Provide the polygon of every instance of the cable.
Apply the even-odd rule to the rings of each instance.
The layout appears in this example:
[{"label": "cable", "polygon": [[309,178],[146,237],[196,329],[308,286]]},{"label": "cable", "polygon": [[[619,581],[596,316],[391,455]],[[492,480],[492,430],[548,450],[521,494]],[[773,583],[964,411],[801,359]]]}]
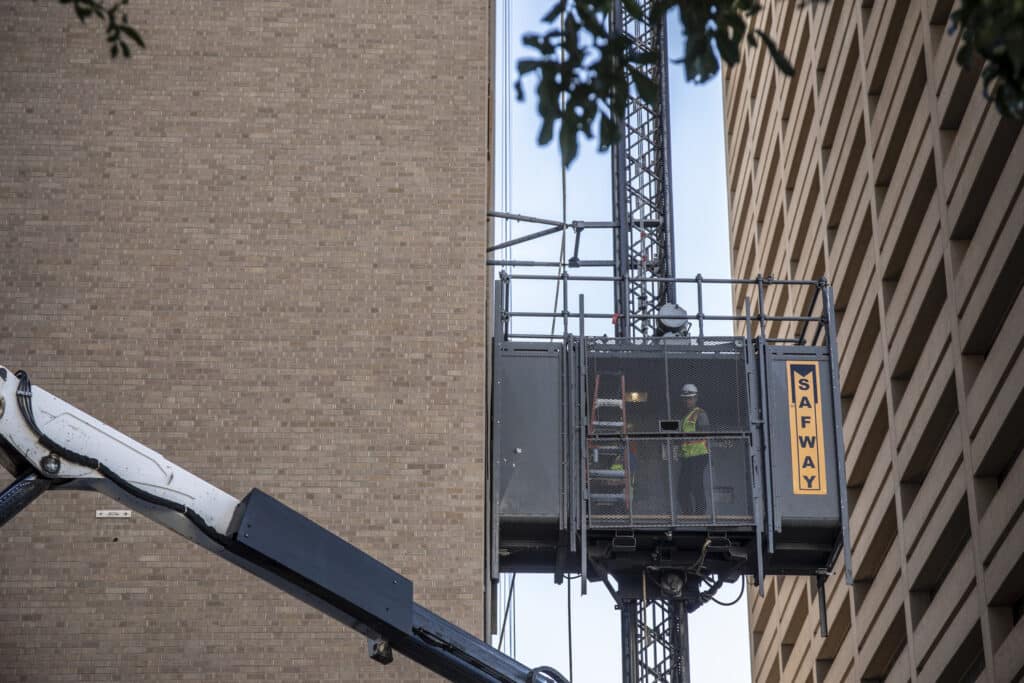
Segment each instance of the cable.
[{"label": "cable", "polygon": [[705,539],[698,559],[686,570],[691,573],[698,573],[702,570],[704,561],[712,539],[709,537]]},{"label": "cable", "polygon": [[517,596],[514,584],[517,575],[514,574],[510,588],[511,610],[510,652],[513,659],[517,659]]},{"label": "cable", "polygon": [[745,590],[745,582],[740,581],[741,589],[737,597],[729,602],[722,602],[717,599],[712,595],[709,596],[711,600],[717,604],[721,605],[726,607],[734,605],[743,597]]},{"label": "cable", "polygon": [[[565,274],[566,270],[567,205],[567,177],[565,160],[561,160],[560,166],[561,186],[561,218],[562,224],[561,241],[558,272],[560,276]],[[560,278],[556,283],[553,305],[553,313],[557,313],[560,290],[563,282]],[[560,26],[561,34],[565,36],[565,14],[564,5],[560,15]],[[560,109],[564,113],[566,104],[566,95],[563,90],[560,94]],[[564,61],[565,55],[564,43],[559,49],[559,62],[561,66]],[[550,335],[553,336],[557,319],[552,316]],[[568,282],[564,284],[568,289]]]},{"label": "cable", "polygon": [[572,578],[571,576],[566,579],[567,593],[567,616],[568,638],[569,675],[570,683],[573,679],[573,645],[572,622],[572,597],[571,584]]},{"label": "cable", "polygon": [[[516,575],[513,572],[510,585],[506,587],[507,594],[506,605],[504,610],[502,624],[499,635],[499,640],[498,649],[501,650],[504,643],[504,638],[506,629],[509,619],[514,593]],[[511,646],[509,654],[511,655]],[[510,635],[510,643],[512,639]]]},{"label": "cable", "polygon": [[537,674],[545,676],[557,683],[571,683],[571,681],[567,679],[556,670],[551,667],[545,666],[541,666],[530,670],[527,679],[528,683],[531,683],[542,680],[537,678]]},{"label": "cable", "polygon": [[[502,148],[503,164],[502,195],[503,207],[506,212],[511,208],[512,193],[511,136],[511,102],[509,96],[511,92],[511,32],[510,23],[511,19],[510,0],[505,0],[503,6],[503,84],[502,99],[503,103],[502,120]],[[506,219],[503,224],[503,242],[511,241],[511,223]],[[511,247],[505,249],[504,260],[511,260]]]}]

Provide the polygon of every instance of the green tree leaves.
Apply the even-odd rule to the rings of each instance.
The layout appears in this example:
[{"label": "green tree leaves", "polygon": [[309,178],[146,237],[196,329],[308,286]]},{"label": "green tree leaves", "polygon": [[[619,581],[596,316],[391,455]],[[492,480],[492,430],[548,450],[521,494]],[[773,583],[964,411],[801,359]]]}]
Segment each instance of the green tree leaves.
[{"label": "green tree leaves", "polygon": [[[600,148],[605,149],[617,139],[618,126],[613,123],[624,111],[629,91],[625,70],[636,73],[651,56],[632,54],[629,42],[623,37],[610,35],[606,21],[612,7],[612,0],[559,0],[543,18],[544,23],[557,25],[543,34],[526,34],[523,43],[537,52],[536,56],[518,61],[519,76],[515,85],[518,98],[523,99],[523,78],[531,74],[537,74],[538,111],[542,120],[537,142],[543,146],[553,139],[555,123],[559,122],[559,141],[563,159],[572,160],[577,155],[578,135],[593,138],[594,123],[598,124]],[[639,87],[647,97],[657,98],[657,87],[648,79],[640,81]]]},{"label": "green tree leaves", "polygon": [[[537,143],[544,145],[552,140],[557,122],[563,163],[567,166],[576,158],[579,134],[592,140],[596,123],[599,149],[607,149],[620,138],[619,125],[630,97],[635,97],[652,106],[657,105],[661,87],[650,75],[649,66],[661,60],[661,54],[637,46],[627,37],[610,29],[613,0],[558,0],[541,20],[554,27],[543,34],[526,34],[522,42],[538,53],[518,62],[519,75],[515,86],[518,99],[524,99],[523,80],[528,77],[537,77],[538,112],[542,121]],[[652,0],[648,15],[636,0],[622,0],[622,13],[629,19],[660,25],[670,10],[679,9],[684,40],[684,54],[676,63],[683,63],[687,80],[700,83],[710,80],[720,69],[720,59],[731,65],[739,62],[741,45],[764,43],[776,63],[784,73],[793,74],[793,67],[771,39],[763,31],[750,29],[750,21],[763,7],[754,0]]]},{"label": "green tree leaves", "polygon": [[145,48],[144,42],[140,34],[128,24],[128,18],[126,12],[126,6],[129,0],[121,0],[107,7],[101,0],[59,0],[61,4],[68,4],[72,5],[76,15],[83,24],[91,17],[95,16],[106,23],[106,37],[110,47],[111,58],[122,56],[126,58],[131,58],[131,49],[129,42],[134,43],[136,47]]},{"label": "green tree leaves", "polygon": [[[537,143],[544,145],[552,139],[558,123],[563,165],[569,166],[576,157],[578,134],[593,138],[596,124],[599,149],[605,150],[620,138],[619,126],[629,97],[634,97],[655,106],[661,90],[644,67],[661,59],[660,55],[637,49],[629,40],[609,29],[613,0],[558,0],[542,19],[553,28],[542,35],[527,34],[522,42],[539,53],[518,62],[519,76],[515,85],[518,98],[524,100],[523,79],[536,78],[541,128]],[[683,65],[686,81],[702,83],[716,76],[723,61],[732,66],[740,60],[742,47],[763,45],[780,71],[790,77],[796,70],[773,39],[765,32],[750,26],[763,7],[757,0],[651,0],[647,15],[636,0],[622,0],[622,10],[628,18],[654,23],[664,22],[669,10],[678,10],[684,45],[682,57],[672,62]],[[951,16],[950,32],[961,31],[962,43],[956,60],[967,68],[978,54],[986,60],[981,71],[985,97],[994,101],[999,113],[1018,120],[1024,119],[1024,0],[962,0]],[[801,0],[804,6],[829,0]]]},{"label": "green tree leaves", "polygon": [[957,55],[957,62],[966,69],[973,63],[975,51],[986,60],[981,71],[985,97],[995,102],[998,111],[1004,116],[1018,120],[1024,120],[1024,0],[961,0],[960,7],[950,14],[950,33],[961,31],[962,44]]}]

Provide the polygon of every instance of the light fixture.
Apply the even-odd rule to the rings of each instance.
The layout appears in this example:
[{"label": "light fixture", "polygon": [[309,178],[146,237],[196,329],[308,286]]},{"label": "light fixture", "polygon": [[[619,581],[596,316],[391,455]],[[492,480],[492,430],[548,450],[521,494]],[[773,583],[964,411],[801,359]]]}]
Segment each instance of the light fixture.
[{"label": "light fixture", "polygon": [[687,337],[692,323],[686,319],[687,311],[677,304],[673,303],[666,303],[659,310],[657,316],[658,324],[664,334],[680,334]]}]

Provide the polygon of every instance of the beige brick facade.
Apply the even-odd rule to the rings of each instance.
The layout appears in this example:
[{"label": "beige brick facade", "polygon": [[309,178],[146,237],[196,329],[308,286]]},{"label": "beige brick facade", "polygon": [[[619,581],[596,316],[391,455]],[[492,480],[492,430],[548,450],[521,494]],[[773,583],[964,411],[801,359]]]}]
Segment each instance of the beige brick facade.
[{"label": "beige brick facade", "polygon": [[[484,258],[488,180],[489,7],[478,0],[214,3],[135,0],[130,15],[149,45],[128,62],[109,60],[98,25],[79,26],[70,9],[55,2],[6,3],[0,33],[0,364],[29,370],[34,381],[238,497],[259,486],[414,580],[416,599],[474,633],[482,627],[485,277]],[[144,519],[98,520],[94,510],[118,506],[96,494],[50,493],[0,531],[0,679],[6,681],[253,681],[410,680],[431,677],[406,659],[384,668],[368,659],[364,640],[352,631]]]},{"label": "beige brick facade", "polygon": [[[838,572],[828,583],[829,637],[817,635],[818,603],[808,578],[767,580],[765,598],[750,598],[754,678],[758,681],[1012,681],[1024,675],[1024,522],[1022,518],[1024,383],[1024,295],[1024,135],[982,98],[978,70],[964,71],[955,62],[957,39],[945,31],[953,0],[834,1],[807,9],[775,1],[760,20],[799,68],[794,79],[783,78],[762,52],[726,74],[725,92],[733,267],[739,278],[760,273],[801,278],[828,276],[836,287],[855,584],[849,589]],[[807,302],[772,301],[792,313]],[[736,291],[737,307],[747,292]]]}]

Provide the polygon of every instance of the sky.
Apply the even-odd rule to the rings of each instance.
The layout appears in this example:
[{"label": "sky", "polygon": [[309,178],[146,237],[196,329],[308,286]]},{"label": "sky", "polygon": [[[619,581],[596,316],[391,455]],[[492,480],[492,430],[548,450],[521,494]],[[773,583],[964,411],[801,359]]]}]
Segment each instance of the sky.
[{"label": "sky", "polygon": [[[701,86],[684,83],[681,65],[670,69],[670,128],[676,271],[678,277],[730,277],[728,224],[721,81],[717,78]],[[562,177],[557,143],[540,149],[535,143],[540,121],[526,81],[527,101],[517,102],[512,91],[518,58],[526,54],[521,42],[523,33],[544,31],[541,19],[553,0],[496,0],[495,153],[495,210],[555,220],[562,220]],[[551,575],[519,575],[515,583],[515,657],[529,666],[550,665],[569,675],[568,584],[556,586]],[[690,616],[691,681],[734,682],[751,681],[745,598],[729,609],[711,603]],[[571,582],[573,679],[597,683],[621,680],[619,613],[603,585],[590,583],[587,596],[581,596],[578,580]],[[567,220],[610,221],[610,155],[597,153],[595,141],[582,140],[579,157],[566,175],[565,203]],[[552,285],[527,286],[521,281],[513,283],[513,310],[551,310],[556,296]],[[512,249],[505,258],[558,261],[562,238],[555,234]],[[569,287],[569,300],[572,311],[582,291],[587,312],[612,312],[611,290],[608,286]],[[580,258],[610,259],[610,242],[606,234],[585,234]],[[729,314],[729,287],[705,288],[705,313]],[[501,241],[538,231],[543,225],[495,221],[496,240]],[[669,19],[669,57],[678,57],[682,52],[677,20]],[[550,321],[522,321],[519,331],[550,332]],[[688,310],[695,310],[695,291],[681,289],[677,292],[679,303]],[[739,593],[740,582],[724,586],[717,597],[727,603]],[[730,335],[727,323],[708,323],[705,333]],[[588,322],[587,334],[612,333]],[[514,267],[511,272],[539,272]]]}]

